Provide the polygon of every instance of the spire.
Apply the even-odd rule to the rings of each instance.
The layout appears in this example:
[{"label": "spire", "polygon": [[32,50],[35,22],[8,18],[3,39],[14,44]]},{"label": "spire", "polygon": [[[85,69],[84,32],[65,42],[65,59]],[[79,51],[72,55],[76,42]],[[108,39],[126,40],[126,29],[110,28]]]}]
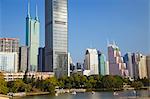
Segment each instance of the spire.
[{"label": "spire", "polygon": [[30,0],[28,0],[28,5],[27,16],[28,17],[30,18]]},{"label": "spire", "polygon": [[109,39],[107,39],[107,46],[111,45],[110,44]]},{"label": "spire", "polygon": [[36,3],[36,13],[35,20],[38,20],[38,12],[37,1]]},{"label": "spire", "polygon": [[116,45],[115,40],[114,42],[113,40],[113,45],[117,46]]}]

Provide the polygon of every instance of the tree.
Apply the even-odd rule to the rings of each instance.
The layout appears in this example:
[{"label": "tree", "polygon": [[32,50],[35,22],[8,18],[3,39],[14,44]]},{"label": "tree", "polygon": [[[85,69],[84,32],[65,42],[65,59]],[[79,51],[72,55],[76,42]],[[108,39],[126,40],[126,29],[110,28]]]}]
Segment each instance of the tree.
[{"label": "tree", "polygon": [[108,76],[104,76],[102,79],[103,87],[109,89],[111,89],[115,87],[115,82],[116,82],[114,77],[110,75],[106,75]]},{"label": "tree", "polygon": [[150,80],[146,78],[145,78],[138,80],[142,82],[144,86],[150,86]]},{"label": "tree", "polygon": [[50,77],[52,78],[48,78],[43,82],[44,86],[43,85],[44,89],[43,87],[44,91],[47,91],[51,93],[51,94],[55,93],[55,88],[58,84],[58,82],[56,78],[54,77]]},{"label": "tree", "polygon": [[[31,86],[28,84],[26,84],[22,81],[24,80],[19,79],[13,82],[11,82],[12,84],[11,83],[12,86],[9,85],[10,90],[15,93],[18,92],[29,92],[31,90]],[[8,81],[8,83],[9,83],[9,82]]]},{"label": "tree", "polygon": [[131,83],[131,87],[134,87],[136,90],[141,88],[143,85],[141,81],[135,81]]},{"label": "tree", "polygon": [[0,75],[0,94],[7,94],[8,90],[7,86],[7,82],[4,80],[4,76],[1,72]]}]

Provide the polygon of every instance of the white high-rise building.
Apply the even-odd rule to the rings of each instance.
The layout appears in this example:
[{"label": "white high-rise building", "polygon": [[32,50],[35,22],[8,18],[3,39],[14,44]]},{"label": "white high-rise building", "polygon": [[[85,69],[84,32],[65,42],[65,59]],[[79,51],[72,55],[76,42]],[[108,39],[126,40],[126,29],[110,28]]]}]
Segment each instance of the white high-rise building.
[{"label": "white high-rise building", "polygon": [[16,52],[0,52],[0,71],[9,72],[17,72],[18,70],[18,53]]},{"label": "white high-rise building", "polygon": [[89,75],[99,74],[98,61],[98,54],[96,49],[89,49],[89,47],[86,51],[85,60],[85,70],[90,70]]},{"label": "white high-rise building", "polygon": [[142,55],[143,54],[138,54],[139,56],[138,55],[139,63],[138,67],[139,69],[139,78],[141,79],[146,77],[147,79],[147,71],[146,60],[146,56]]}]

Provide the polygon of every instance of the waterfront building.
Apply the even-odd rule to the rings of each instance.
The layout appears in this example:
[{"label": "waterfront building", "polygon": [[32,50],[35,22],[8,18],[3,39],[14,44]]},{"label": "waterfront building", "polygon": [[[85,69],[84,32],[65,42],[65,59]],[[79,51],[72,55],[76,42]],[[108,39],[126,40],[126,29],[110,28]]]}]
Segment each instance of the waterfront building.
[{"label": "waterfront building", "polygon": [[0,58],[1,63],[1,67],[0,71],[1,70],[12,72],[16,72],[18,71],[19,63],[19,39],[15,38],[0,38],[0,46],[1,60]]},{"label": "waterfront building", "polygon": [[109,61],[106,61],[106,75],[109,75]]},{"label": "waterfront building", "polygon": [[127,66],[127,68],[129,72],[130,81],[131,80],[135,80],[140,78],[141,79],[146,77],[147,79],[147,72],[148,74],[147,69],[146,60],[146,56],[143,55],[139,53],[127,53],[126,55],[125,53],[124,60]]},{"label": "waterfront building", "polygon": [[[54,77],[54,73],[52,72],[27,72],[26,74],[27,78],[32,78],[33,77],[35,79],[40,79],[45,80],[45,79],[50,77]],[[23,72],[12,73],[10,72],[2,72],[4,76],[5,81],[14,81],[18,79],[23,79],[25,75],[25,73]]]},{"label": "waterfront building", "polygon": [[128,76],[128,72],[126,68],[126,64],[124,63],[123,58],[121,55],[121,52],[119,48],[115,43],[114,41],[113,44],[110,44],[109,42],[108,47],[108,54],[109,68],[109,74],[112,75],[118,75],[123,77],[127,77]]},{"label": "waterfront building", "polygon": [[131,80],[133,80],[135,76],[134,73],[135,75],[134,70],[135,72],[133,65],[133,54],[129,52],[125,54],[124,57],[124,61],[126,64],[129,74],[130,81]]},{"label": "waterfront building", "polygon": [[67,56],[68,52],[68,0],[45,0],[45,67],[46,71],[54,71],[57,77],[59,77],[63,75],[67,75],[68,71],[68,62],[67,64],[68,58]]},{"label": "waterfront building", "polygon": [[24,72],[27,70],[28,64],[28,47],[26,46],[23,46],[19,47],[19,71]]},{"label": "waterfront building", "polygon": [[0,52],[0,71],[9,72],[18,72],[18,53],[16,52]]},{"label": "waterfront building", "polygon": [[139,63],[138,67],[139,69],[139,77],[140,79],[145,78],[147,78],[147,71],[146,60],[146,56],[142,55],[143,54],[138,53],[138,57]]},{"label": "waterfront building", "polygon": [[98,63],[98,54],[96,49],[89,49],[89,47],[86,51],[85,58],[85,70],[90,70],[90,75],[99,74]]},{"label": "waterfront building", "polygon": [[67,76],[70,76],[70,72],[72,71],[70,71],[71,67],[71,64],[73,64],[72,59],[70,53],[68,53],[68,63],[67,61],[68,65],[68,71]]},{"label": "waterfront building", "polygon": [[31,18],[30,13],[30,2],[28,2],[28,13],[26,19],[26,46],[30,47],[29,48],[29,54],[28,58],[29,57],[28,61],[29,63],[28,67],[28,71],[37,71],[38,61],[38,55],[39,41],[40,25],[39,19],[38,17],[37,4],[36,7],[36,14],[35,19]]},{"label": "waterfront building", "polygon": [[45,71],[45,48],[40,47],[38,53],[38,72],[40,72]]},{"label": "waterfront building", "polygon": [[19,53],[19,40],[16,38],[0,38],[0,52],[15,52]]},{"label": "waterfront building", "polygon": [[99,71],[99,75],[106,75],[107,73],[106,74],[107,68],[106,64],[107,66],[106,59],[106,58],[104,54],[99,51],[98,52],[98,63]]},{"label": "waterfront building", "polygon": [[148,56],[146,56],[146,60],[147,68],[148,77],[150,80],[150,55]]},{"label": "waterfront building", "polygon": [[91,74],[90,72],[92,72],[90,70],[84,70],[83,73],[83,75],[88,76],[92,75]]}]

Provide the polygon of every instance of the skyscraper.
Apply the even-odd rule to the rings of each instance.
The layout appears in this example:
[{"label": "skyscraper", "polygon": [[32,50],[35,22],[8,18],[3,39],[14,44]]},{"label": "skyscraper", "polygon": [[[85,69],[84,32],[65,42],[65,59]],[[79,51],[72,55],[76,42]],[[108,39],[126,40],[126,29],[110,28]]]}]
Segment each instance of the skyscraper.
[{"label": "skyscraper", "polygon": [[45,48],[40,47],[39,49],[38,56],[38,71],[41,72],[45,70]]},{"label": "skyscraper", "polygon": [[124,61],[126,64],[127,68],[129,72],[129,77],[131,80],[134,79],[135,75],[134,77],[134,72],[133,68],[134,70],[133,63],[133,54],[129,52],[125,54],[124,57]]},{"label": "skyscraper", "polygon": [[107,67],[107,63],[105,55],[99,51],[98,52],[98,60],[99,74],[102,75],[106,75],[107,73],[106,72],[108,68]]},{"label": "skyscraper", "polygon": [[28,0],[28,13],[26,19],[26,46],[30,47],[29,48],[29,56],[28,56],[29,58],[28,63],[29,61],[28,67],[28,71],[37,71],[37,67],[38,61],[37,63],[38,58],[38,54],[39,42],[39,37],[40,27],[40,23],[38,17],[37,4],[36,7],[36,15],[35,19],[32,19],[30,15],[30,3]]},{"label": "skyscraper", "polygon": [[19,71],[24,72],[27,70],[28,62],[28,47],[26,46],[23,46],[19,47]]},{"label": "skyscraper", "polygon": [[128,76],[128,72],[126,68],[126,64],[124,63],[123,58],[121,55],[121,52],[119,48],[115,43],[114,41],[113,44],[108,44],[108,55],[109,67],[109,71],[110,75],[117,75],[124,76]]},{"label": "skyscraper", "polygon": [[146,60],[146,56],[143,55],[139,53],[137,53],[138,55],[139,64],[138,62],[139,75],[140,80],[141,79],[147,77],[145,78],[149,77],[147,75],[147,71]]},{"label": "skyscraper", "polygon": [[90,71],[89,75],[98,74],[99,74],[98,63],[98,54],[96,49],[88,49],[86,50],[85,59],[85,70],[90,70]]},{"label": "skyscraper", "polygon": [[46,71],[54,71],[57,76],[66,75],[67,75],[68,65],[67,61],[68,55],[67,56],[68,52],[68,10],[67,12],[68,4],[68,0],[45,0],[45,67]]}]

